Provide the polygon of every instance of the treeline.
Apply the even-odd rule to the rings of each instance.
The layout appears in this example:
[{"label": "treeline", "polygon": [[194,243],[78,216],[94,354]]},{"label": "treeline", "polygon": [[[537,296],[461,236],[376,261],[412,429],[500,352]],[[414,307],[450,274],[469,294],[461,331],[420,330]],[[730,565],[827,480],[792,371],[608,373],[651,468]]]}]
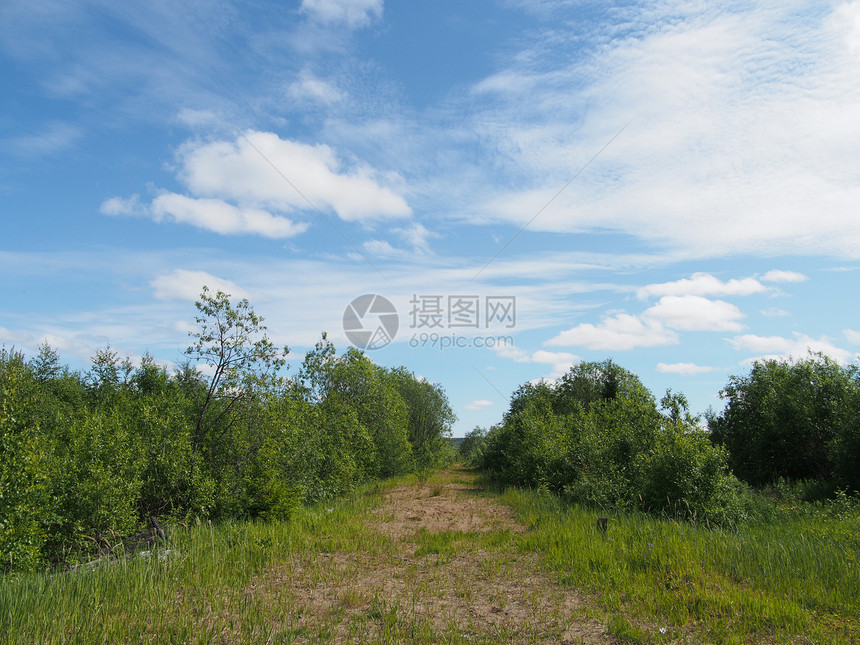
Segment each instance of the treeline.
[{"label": "treeline", "polygon": [[147,356],[136,366],[107,348],[97,353],[90,370],[82,374],[62,365],[57,352],[45,343],[31,361],[17,351],[0,350],[0,569],[31,570],[80,558],[118,543],[153,517],[184,521],[195,519],[249,518],[286,519],[298,505],[347,493],[369,480],[431,467],[450,457],[449,435],[454,416],[443,389],[401,368],[389,369],[375,365],[361,352],[351,349],[339,356],[325,336],[306,356],[298,373],[289,378],[281,375],[288,350],[276,348],[268,339],[262,321],[245,300],[235,304],[224,294],[204,291],[198,304],[198,328],[187,351],[187,362],[171,373]]},{"label": "treeline", "polygon": [[728,402],[721,414],[707,413],[707,429],[690,412],[684,395],[668,391],[659,403],[635,375],[610,361],[577,364],[556,383],[527,383],[518,389],[502,422],[488,431],[477,428],[460,444],[461,453],[500,482],[516,485],[544,487],[572,500],[604,508],[629,509],[708,523],[732,524],[747,516],[750,506],[744,483],[756,486],[789,482],[804,484],[807,489],[857,491],[860,487],[860,383],[856,366],[842,366],[819,354],[800,361],[773,360],[756,363],[748,377],[733,377],[720,395]]}]

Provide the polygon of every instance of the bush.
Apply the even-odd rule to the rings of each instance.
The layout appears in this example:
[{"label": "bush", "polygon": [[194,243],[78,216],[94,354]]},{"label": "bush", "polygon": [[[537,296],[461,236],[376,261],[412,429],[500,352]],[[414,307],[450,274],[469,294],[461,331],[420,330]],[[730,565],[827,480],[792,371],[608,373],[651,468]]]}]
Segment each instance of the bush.
[{"label": "bush", "polygon": [[477,466],[481,463],[486,445],[487,430],[477,427],[467,433],[459,446],[459,452],[460,458],[464,460],[469,466]]},{"label": "bush", "polygon": [[561,493],[573,500],[605,508],[637,508],[647,512],[694,520],[724,523],[736,521],[742,513],[737,480],[728,472],[726,451],[713,445],[688,411],[685,397],[669,392],[662,402],[665,413],[661,413],[651,395],[636,376],[611,362],[578,364],[556,384],[524,385],[516,392],[503,422],[488,433],[480,463],[494,477],[508,484],[544,487]]},{"label": "bush", "polygon": [[714,442],[728,449],[730,466],[740,478],[755,486],[771,483],[780,478],[792,480],[819,479],[855,490],[860,490],[860,397],[860,380],[856,366],[842,366],[821,354],[812,354],[800,361],[768,360],[755,363],[748,376],[733,376],[720,395],[728,402],[721,415],[711,415],[708,424]]}]

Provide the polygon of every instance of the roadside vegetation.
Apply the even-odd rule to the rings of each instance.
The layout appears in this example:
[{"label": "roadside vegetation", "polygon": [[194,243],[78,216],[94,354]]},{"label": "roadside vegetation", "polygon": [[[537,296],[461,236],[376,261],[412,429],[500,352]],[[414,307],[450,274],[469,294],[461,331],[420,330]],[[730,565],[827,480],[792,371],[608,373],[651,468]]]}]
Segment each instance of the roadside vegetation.
[{"label": "roadside vegetation", "polygon": [[[460,445],[462,456],[498,485],[530,530],[522,546],[539,553],[564,582],[594,594],[607,612],[610,629],[623,642],[659,641],[650,627],[660,625],[659,635],[700,634],[691,642],[860,642],[860,503],[857,498],[860,470],[860,378],[856,365],[842,366],[822,355],[813,354],[799,361],[771,360],[755,363],[749,376],[733,376],[721,395],[727,402],[724,412],[706,414],[707,426],[689,413],[684,395],[667,392],[658,404],[636,376],[611,361],[578,364],[556,383],[525,384],[517,391],[502,422],[488,431],[476,427]],[[597,515],[607,518],[606,533],[597,528]]]},{"label": "roadside vegetation", "polygon": [[727,407],[702,419],[691,414],[683,394],[668,391],[658,402],[635,375],[611,361],[578,364],[555,383],[526,383],[517,390],[500,425],[475,429],[459,443],[459,456],[472,470],[449,468],[455,456],[449,437],[454,416],[443,390],[402,368],[382,368],[354,349],[339,355],[324,335],[293,376],[282,375],[288,349],[275,347],[249,303],[203,290],[185,364],[170,373],[147,356],[136,365],[107,348],[97,353],[88,372],[72,372],[47,343],[30,359],[11,349],[0,353],[0,642],[371,642],[860,643],[860,373],[816,353],[796,361],[762,361],[745,376],[733,376],[721,393]]},{"label": "roadside vegetation", "polygon": [[333,499],[377,479],[434,468],[450,458],[453,451],[447,439],[454,416],[443,390],[402,368],[388,369],[373,364],[365,355],[352,349],[339,356],[325,336],[306,356],[299,372],[289,378],[282,375],[287,348],[278,348],[268,339],[263,321],[246,301],[232,302],[226,294],[204,290],[197,304],[197,324],[183,365],[171,374],[148,355],[136,366],[107,347],[94,356],[90,370],[81,374],[61,365],[57,352],[46,343],[32,360],[13,350],[0,349],[0,571],[13,572],[44,570],[134,550],[141,538],[153,536],[162,523],[288,519],[304,504]]}]

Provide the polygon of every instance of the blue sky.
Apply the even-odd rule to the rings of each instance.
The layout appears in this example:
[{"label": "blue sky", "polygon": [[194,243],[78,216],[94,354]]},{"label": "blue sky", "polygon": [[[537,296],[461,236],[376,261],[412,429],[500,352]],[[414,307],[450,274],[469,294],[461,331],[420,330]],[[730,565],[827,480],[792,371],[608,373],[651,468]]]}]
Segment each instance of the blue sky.
[{"label": "blue sky", "polygon": [[[0,6],[0,201],[0,343],[33,354],[45,339],[76,369],[106,345],[136,360],[147,351],[166,364],[180,362],[202,284],[248,298],[297,361],[325,329],[341,351],[350,346],[341,322],[348,304],[363,293],[390,299],[400,316],[394,342],[367,352],[379,365],[402,365],[444,386],[459,419],[455,434],[499,422],[514,388],[527,381],[558,377],[577,361],[611,359],[636,373],[659,399],[667,387],[686,393],[695,412],[722,407],[718,394],[731,374],[744,374],[759,356],[803,356],[810,348],[849,363],[860,353],[857,286],[860,242],[860,2],[809,3],[589,2],[562,0],[350,0],[154,2],[5,0]],[[516,302],[516,319],[486,320],[488,302]],[[360,321],[375,329],[380,319],[371,312]]]}]

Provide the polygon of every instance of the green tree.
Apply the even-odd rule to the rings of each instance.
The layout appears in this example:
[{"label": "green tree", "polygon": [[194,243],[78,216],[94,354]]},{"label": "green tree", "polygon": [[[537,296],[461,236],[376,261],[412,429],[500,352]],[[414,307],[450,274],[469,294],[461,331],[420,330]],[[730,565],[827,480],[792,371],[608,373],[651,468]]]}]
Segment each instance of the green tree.
[{"label": "green tree", "polygon": [[22,354],[2,348],[0,352],[0,570],[33,570],[44,562],[43,546],[48,536],[43,525],[54,517],[53,502],[50,495],[50,448],[41,433],[38,422],[38,400],[33,373],[24,362]]},{"label": "green tree", "polygon": [[203,444],[210,451],[214,451],[227,434],[235,429],[243,415],[251,410],[255,401],[284,385],[278,371],[284,366],[288,348],[279,349],[267,337],[263,318],[257,315],[246,298],[233,305],[229,295],[218,290],[213,296],[207,287],[203,287],[200,298],[195,304],[199,313],[195,320],[200,328],[189,333],[193,341],[185,353],[192,362],[205,365],[210,373],[205,393],[199,402],[192,440],[192,452],[195,456]]},{"label": "green tree", "polygon": [[469,431],[465,436],[459,447],[459,451],[461,458],[465,460],[468,465],[475,466],[480,464],[482,460],[482,456],[485,448],[488,431],[486,429],[476,426],[473,430]]},{"label": "green tree", "polygon": [[710,416],[708,423],[713,441],[727,448],[732,469],[742,479],[754,485],[762,485],[780,478],[829,480],[844,486],[857,487],[858,443],[856,437],[860,406],[860,389],[857,365],[843,366],[821,354],[811,354],[802,360],[769,360],[756,362],[748,376],[732,376],[720,396],[728,402],[722,414]]},{"label": "green tree", "polygon": [[636,508],[653,513],[728,523],[739,517],[736,480],[728,472],[725,451],[712,445],[689,411],[685,396],[668,391],[661,401],[665,414],[661,414],[653,397],[636,376],[610,361],[576,365],[556,383],[525,384],[517,390],[501,425],[492,428],[483,442],[481,465],[495,477],[507,483],[545,487],[563,494],[571,499],[604,508]]},{"label": "green tree", "polygon": [[436,466],[445,453],[452,425],[457,419],[444,391],[439,385],[417,377],[402,366],[388,371],[387,378],[391,381],[405,403],[408,411],[408,437],[416,463],[420,468],[430,468]]}]

